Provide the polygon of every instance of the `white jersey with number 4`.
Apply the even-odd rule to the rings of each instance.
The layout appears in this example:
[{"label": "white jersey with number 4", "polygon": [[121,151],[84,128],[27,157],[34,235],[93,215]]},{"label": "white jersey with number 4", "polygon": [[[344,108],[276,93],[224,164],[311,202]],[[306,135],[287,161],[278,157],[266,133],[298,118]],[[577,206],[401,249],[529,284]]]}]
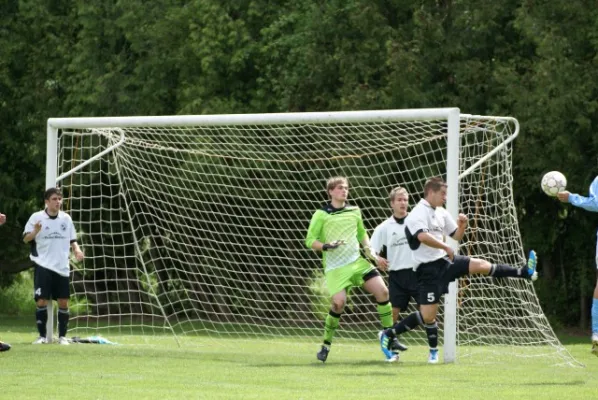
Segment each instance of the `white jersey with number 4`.
[{"label": "white jersey with number 4", "polygon": [[444,241],[444,236],[452,236],[457,229],[457,225],[455,221],[448,211],[442,207],[433,207],[423,198],[410,213],[406,219],[406,232],[407,238],[410,242],[410,247],[413,251],[413,256],[417,264],[432,262],[446,256],[446,252],[441,249],[433,248],[419,242],[417,235],[422,232],[426,232],[430,234],[439,241]]},{"label": "white jersey with number 4", "polygon": [[377,254],[383,253],[384,257],[389,261],[389,270],[394,271],[405,269],[414,269],[417,264],[413,258],[412,252],[408,244],[405,233],[405,218],[397,218],[392,216],[376,227],[370,241],[371,246]]},{"label": "white jersey with number 4", "polygon": [[41,222],[42,226],[35,238],[30,243],[31,246],[30,259],[38,265],[51,270],[63,276],[69,276],[69,255],[71,243],[76,241],[76,233],[74,225],[71,218],[67,213],[60,211],[57,216],[53,217],[49,215],[44,210],[32,214],[27,223],[24,230],[24,235],[34,231],[36,222]]}]

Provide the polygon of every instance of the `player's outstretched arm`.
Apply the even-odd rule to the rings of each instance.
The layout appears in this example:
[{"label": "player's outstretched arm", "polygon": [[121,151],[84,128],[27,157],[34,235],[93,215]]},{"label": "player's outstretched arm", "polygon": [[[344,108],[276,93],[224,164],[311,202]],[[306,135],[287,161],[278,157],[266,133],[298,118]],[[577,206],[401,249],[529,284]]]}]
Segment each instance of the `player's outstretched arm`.
[{"label": "player's outstretched arm", "polygon": [[598,177],[596,177],[590,186],[589,197],[585,197],[578,194],[574,194],[567,191],[564,191],[557,194],[558,199],[563,202],[568,202],[573,205],[584,209],[588,211],[598,212]]}]

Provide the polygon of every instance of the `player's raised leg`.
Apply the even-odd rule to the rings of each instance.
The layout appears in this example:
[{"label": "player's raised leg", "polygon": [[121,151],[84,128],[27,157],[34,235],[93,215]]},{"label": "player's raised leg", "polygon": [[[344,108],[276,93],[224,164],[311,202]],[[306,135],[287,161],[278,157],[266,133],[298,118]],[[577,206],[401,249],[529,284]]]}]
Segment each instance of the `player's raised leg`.
[{"label": "player's raised leg", "polygon": [[[492,264],[487,261],[475,258],[470,259],[468,272],[471,274],[480,274],[494,277],[496,278],[509,277],[537,280],[537,274],[536,270],[537,262],[537,257],[535,251],[531,249],[526,265],[519,268],[503,264]],[[454,264],[456,261],[459,256],[455,256]]]}]

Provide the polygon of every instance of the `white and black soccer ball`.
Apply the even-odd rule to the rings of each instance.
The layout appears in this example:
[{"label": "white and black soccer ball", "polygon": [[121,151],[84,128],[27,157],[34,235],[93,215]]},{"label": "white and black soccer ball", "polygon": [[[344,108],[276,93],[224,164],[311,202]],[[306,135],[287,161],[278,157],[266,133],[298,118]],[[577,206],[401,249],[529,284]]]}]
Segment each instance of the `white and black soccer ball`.
[{"label": "white and black soccer ball", "polygon": [[565,176],[561,172],[557,171],[550,171],[543,176],[541,183],[542,190],[548,195],[553,197],[557,195],[557,193],[564,191],[566,188],[567,181]]}]

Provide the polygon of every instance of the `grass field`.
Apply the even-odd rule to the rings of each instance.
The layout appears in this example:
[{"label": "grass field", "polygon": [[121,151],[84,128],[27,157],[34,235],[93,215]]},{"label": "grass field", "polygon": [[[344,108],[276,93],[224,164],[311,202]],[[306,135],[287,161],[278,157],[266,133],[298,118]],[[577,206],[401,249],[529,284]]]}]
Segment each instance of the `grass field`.
[{"label": "grass field", "polygon": [[110,340],[120,342],[119,346],[84,344],[66,346],[29,344],[35,337],[34,327],[0,318],[0,338],[14,345],[10,352],[0,353],[1,399],[290,399],[371,399],[375,398],[508,399],[552,399],[559,398],[598,399],[598,358],[590,354],[588,338],[563,337],[567,348],[586,368],[555,366],[545,359],[514,359],[508,362],[490,359],[486,362],[426,365],[426,348],[410,348],[396,365],[384,363],[376,343],[334,347],[326,364],[315,361],[316,343],[290,343],[286,340],[266,341],[261,340],[215,339],[207,337],[183,337],[180,348],[171,336],[104,335]]}]

